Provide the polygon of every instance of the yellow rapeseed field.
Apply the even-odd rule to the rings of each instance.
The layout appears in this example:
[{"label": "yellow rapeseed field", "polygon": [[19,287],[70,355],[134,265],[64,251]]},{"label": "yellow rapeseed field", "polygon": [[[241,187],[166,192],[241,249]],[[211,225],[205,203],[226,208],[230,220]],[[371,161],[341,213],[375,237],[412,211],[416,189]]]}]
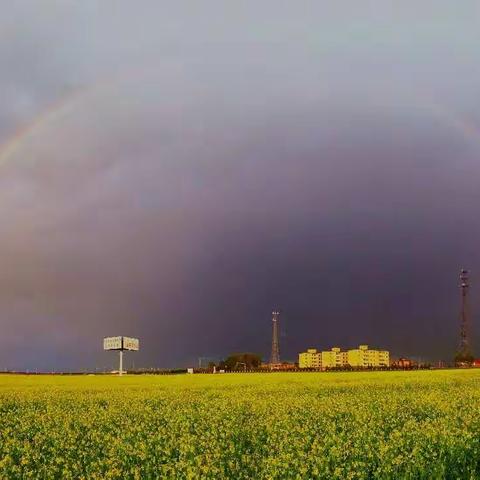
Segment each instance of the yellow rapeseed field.
[{"label": "yellow rapeseed field", "polygon": [[110,377],[106,376],[0,376],[0,478],[91,479],[138,479],[142,478],[201,479],[393,479],[480,478],[480,371],[470,370],[444,371],[347,373],[293,373]]}]

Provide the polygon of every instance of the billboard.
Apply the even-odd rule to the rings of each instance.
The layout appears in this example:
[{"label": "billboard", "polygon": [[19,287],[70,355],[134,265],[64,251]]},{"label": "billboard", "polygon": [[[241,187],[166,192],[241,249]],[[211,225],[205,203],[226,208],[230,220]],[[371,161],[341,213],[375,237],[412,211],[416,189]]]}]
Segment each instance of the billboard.
[{"label": "billboard", "polygon": [[135,338],[127,337],[123,337],[123,349],[128,350],[138,351],[139,349],[139,340]]},{"label": "billboard", "polygon": [[108,337],[103,339],[104,350],[121,350],[122,348],[122,339],[121,335],[116,337]]},{"label": "billboard", "polygon": [[104,338],[103,342],[103,346],[104,350],[126,350],[139,351],[139,340],[135,338],[119,336],[115,337],[108,337]]}]

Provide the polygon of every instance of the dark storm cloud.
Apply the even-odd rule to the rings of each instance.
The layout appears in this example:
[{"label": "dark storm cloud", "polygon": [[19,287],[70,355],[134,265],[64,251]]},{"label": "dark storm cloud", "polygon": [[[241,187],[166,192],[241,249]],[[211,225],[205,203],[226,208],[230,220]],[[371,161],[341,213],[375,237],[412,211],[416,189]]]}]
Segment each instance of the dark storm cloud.
[{"label": "dark storm cloud", "polygon": [[78,369],[112,364],[112,359],[100,351],[102,335],[137,335],[143,344],[135,364],[170,366],[191,363],[198,356],[218,356],[234,350],[253,350],[268,354],[271,308],[281,308],[286,337],[282,337],[282,354],[291,358],[305,346],[349,346],[364,342],[391,349],[393,353],[447,359],[456,345],[457,299],[456,274],[462,264],[473,269],[473,310],[477,309],[475,280],[480,264],[477,248],[480,231],[477,220],[480,139],[475,124],[480,71],[476,57],[478,42],[478,6],[474,2],[453,6],[446,2],[387,4],[383,2],[333,2],[329,5],[276,3],[227,5],[223,3],[103,2],[10,2],[0,20],[0,108],[0,138],[6,142],[28,123],[35,126],[0,153],[0,206],[2,267],[0,271],[1,363],[5,368]]}]

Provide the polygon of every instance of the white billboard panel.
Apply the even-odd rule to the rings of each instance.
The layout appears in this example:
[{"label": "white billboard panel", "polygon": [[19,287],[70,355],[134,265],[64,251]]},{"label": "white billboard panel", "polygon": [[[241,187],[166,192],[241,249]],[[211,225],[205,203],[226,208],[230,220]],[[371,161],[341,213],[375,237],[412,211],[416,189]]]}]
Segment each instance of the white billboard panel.
[{"label": "white billboard panel", "polygon": [[118,350],[122,349],[122,339],[121,335],[116,337],[110,337],[104,338],[104,350]]},{"label": "white billboard panel", "polygon": [[127,337],[123,337],[123,349],[128,350],[138,351],[139,349],[139,340],[135,338]]}]

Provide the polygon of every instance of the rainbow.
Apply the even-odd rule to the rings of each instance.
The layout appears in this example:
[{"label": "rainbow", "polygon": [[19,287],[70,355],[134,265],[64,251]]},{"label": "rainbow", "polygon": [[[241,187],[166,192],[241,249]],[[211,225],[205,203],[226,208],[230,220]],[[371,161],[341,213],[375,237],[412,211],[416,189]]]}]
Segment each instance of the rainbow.
[{"label": "rainbow", "polygon": [[74,111],[78,104],[99,88],[99,83],[93,85],[77,89],[53,103],[32,121],[20,127],[11,135],[7,141],[0,145],[0,166],[8,161],[22,146],[28,139],[40,133],[44,129],[51,125],[72,111]]},{"label": "rainbow", "polygon": [[459,116],[450,110],[449,110],[443,105],[437,102],[429,102],[428,109],[433,115],[441,120],[463,136],[466,140],[470,141],[480,147],[480,130],[474,123],[470,122],[466,119]]},{"label": "rainbow", "polygon": [[[75,110],[79,103],[99,89],[106,82],[96,82],[92,84],[74,91],[52,104],[31,122],[18,128],[10,138],[0,146],[0,167],[9,161],[28,139],[36,135],[41,134],[42,130],[54,124],[66,115]],[[468,141],[474,143],[476,147],[480,147],[480,130],[476,125],[457,115],[453,112],[437,102],[433,101],[425,101],[425,96],[421,105],[431,114],[442,121],[460,134]]]}]

